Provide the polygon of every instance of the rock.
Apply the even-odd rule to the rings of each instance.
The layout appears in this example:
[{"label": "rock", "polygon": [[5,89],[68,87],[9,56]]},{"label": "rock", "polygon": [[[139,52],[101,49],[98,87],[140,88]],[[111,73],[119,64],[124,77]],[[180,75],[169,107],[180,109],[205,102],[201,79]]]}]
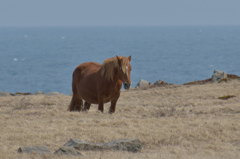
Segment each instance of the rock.
[{"label": "rock", "polygon": [[77,139],[71,139],[65,144],[64,145],[64,146],[68,146],[73,147],[76,149],[81,150],[103,150],[103,145],[105,145],[101,143],[99,144],[90,143],[86,141],[82,141]]},{"label": "rock", "polygon": [[21,96],[19,94],[11,93],[9,94],[12,96]]},{"label": "rock", "polygon": [[36,92],[32,95],[43,95],[44,93],[45,92],[37,91],[39,92]]},{"label": "rock", "polygon": [[165,83],[164,82],[163,80],[162,80],[158,80],[152,84],[150,85],[154,85],[157,86]]},{"label": "rock", "polygon": [[60,148],[60,149],[55,152],[55,154],[62,155],[69,155],[80,156],[84,156],[73,147],[68,146],[64,146]]},{"label": "rock", "polygon": [[91,143],[86,141],[82,141],[77,139],[71,139],[62,147],[72,147],[78,150],[89,150],[93,151],[98,150],[115,150],[124,151],[137,152],[141,150],[141,146],[142,144],[140,140],[136,139],[126,139],[114,140],[107,143]]},{"label": "rock", "polygon": [[51,92],[49,93],[44,94],[48,96],[63,95],[61,94],[63,93],[55,92]]},{"label": "rock", "polygon": [[3,97],[10,96],[10,94],[6,92],[0,92],[0,97]]},{"label": "rock", "polygon": [[213,82],[217,82],[222,79],[227,78],[227,73],[223,71],[214,70],[214,73],[213,73],[211,81]]},{"label": "rock", "polygon": [[26,93],[16,92],[15,95],[31,95],[31,93]]},{"label": "rock", "polygon": [[149,82],[145,80],[141,79],[137,84],[136,88],[137,88],[141,87],[139,88],[144,87],[149,87],[150,86],[150,82]]},{"label": "rock", "polygon": [[25,93],[18,92],[14,93],[10,93],[11,96],[22,96],[25,95],[23,96],[28,95],[33,95],[30,93]]},{"label": "rock", "polygon": [[41,155],[44,154],[51,154],[51,150],[46,146],[23,146],[25,147],[20,147],[18,150],[19,153],[37,153]]},{"label": "rock", "polygon": [[114,140],[109,142],[105,144],[105,147],[107,147],[107,149],[117,150],[121,151],[125,151],[136,152],[141,151],[142,144],[140,140],[136,139],[121,139],[119,140]]}]

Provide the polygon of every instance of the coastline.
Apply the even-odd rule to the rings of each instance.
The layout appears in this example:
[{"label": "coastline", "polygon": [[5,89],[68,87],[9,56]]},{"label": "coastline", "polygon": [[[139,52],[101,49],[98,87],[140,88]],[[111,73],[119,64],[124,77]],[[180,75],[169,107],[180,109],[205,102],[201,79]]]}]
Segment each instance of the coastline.
[{"label": "coastline", "polygon": [[[143,79],[138,82],[138,84],[134,87],[129,88],[132,90],[142,89],[146,89],[156,87],[162,87],[166,86],[175,85],[175,86],[177,85],[173,83],[169,83],[162,81],[164,80],[157,80],[156,82],[152,83],[151,83]],[[24,92],[9,93],[7,92],[0,92],[0,97],[3,96],[11,96],[28,95],[45,95],[49,96],[60,95],[65,95],[65,94],[58,92],[50,92],[46,93],[39,91],[34,93]],[[213,83],[213,79],[213,78],[214,77],[203,80],[200,80],[188,82],[181,85],[201,85],[206,84]],[[225,74],[228,75],[224,78],[220,78],[218,81],[214,81],[218,83],[225,82],[233,80],[240,80],[240,77],[236,75],[232,74]],[[142,84],[140,83],[143,82]]]}]

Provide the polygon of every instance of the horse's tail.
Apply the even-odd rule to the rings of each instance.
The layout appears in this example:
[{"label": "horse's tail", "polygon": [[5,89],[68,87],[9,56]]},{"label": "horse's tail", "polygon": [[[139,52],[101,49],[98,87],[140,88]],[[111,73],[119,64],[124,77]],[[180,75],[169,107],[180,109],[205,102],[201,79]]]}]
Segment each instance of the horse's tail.
[{"label": "horse's tail", "polygon": [[71,101],[68,107],[68,111],[82,111],[83,109],[83,100],[82,99],[78,97],[79,98],[75,99],[75,95],[73,93]]},{"label": "horse's tail", "polygon": [[75,107],[75,103],[73,95],[72,94],[72,98],[70,103],[68,107],[68,111],[74,111]]},{"label": "horse's tail", "polygon": [[74,70],[72,77],[72,89],[73,93],[71,101],[68,108],[68,111],[82,111],[83,109],[83,101],[80,96],[79,97],[77,86],[78,88],[79,77],[82,71],[80,65]]}]

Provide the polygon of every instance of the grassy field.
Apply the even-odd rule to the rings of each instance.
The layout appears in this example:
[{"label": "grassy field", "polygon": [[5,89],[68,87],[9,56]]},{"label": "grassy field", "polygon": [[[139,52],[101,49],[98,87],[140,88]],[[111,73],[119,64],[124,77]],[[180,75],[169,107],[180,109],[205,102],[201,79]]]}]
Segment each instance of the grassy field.
[{"label": "grassy field", "polygon": [[[107,159],[120,158],[124,159],[128,158],[141,159],[152,158],[150,159],[169,158],[199,159],[206,158],[240,158],[240,80],[233,80],[227,82],[199,85],[174,85],[147,89],[123,90],[117,104],[116,113],[112,114],[108,114],[109,104],[105,104],[105,109],[104,113],[97,111],[97,105],[92,105],[88,112],[68,112],[67,109],[71,96],[60,95],[54,96],[37,95],[0,97],[0,158],[76,158],[73,156],[63,156],[49,155],[39,156],[36,154],[20,154],[16,152],[20,146],[39,145],[46,145],[54,152],[66,143],[69,139],[74,138],[95,143],[108,142],[112,140],[127,138],[139,138],[143,143],[141,152],[136,153],[113,151],[80,151],[86,159],[102,158]],[[234,95],[227,100],[217,99],[221,96]]]}]

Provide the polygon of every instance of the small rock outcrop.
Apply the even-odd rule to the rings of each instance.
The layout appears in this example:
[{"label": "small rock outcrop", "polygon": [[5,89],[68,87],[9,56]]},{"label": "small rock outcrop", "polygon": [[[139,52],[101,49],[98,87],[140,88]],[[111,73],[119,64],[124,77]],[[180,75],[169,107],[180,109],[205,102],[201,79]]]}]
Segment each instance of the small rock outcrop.
[{"label": "small rock outcrop", "polygon": [[72,147],[78,150],[89,150],[93,151],[98,150],[113,150],[124,151],[137,152],[141,150],[142,146],[142,144],[140,140],[136,139],[126,139],[114,140],[107,143],[91,143],[86,141],[82,141],[77,139],[71,139],[62,147]]},{"label": "small rock outcrop", "polygon": [[47,154],[51,154],[51,150],[46,146],[22,146],[24,147],[20,147],[18,150],[19,153],[38,153],[40,155]]},{"label": "small rock outcrop", "polygon": [[151,84],[151,85],[158,86],[164,84],[165,84],[163,80],[157,80],[157,81]]},{"label": "small rock outcrop", "polygon": [[68,146],[64,146],[62,147],[58,150],[55,152],[55,154],[60,155],[70,155],[79,156],[83,156],[80,152],[73,147]]},{"label": "small rock outcrop", "polygon": [[136,88],[147,87],[149,87],[151,83],[143,79],[142,79],[137,83]]},{"label": "small rock outcrop", "polygon": [[97,144],[91,143],[86,141],[82,141],[77,139],[71,139],[65,144],[63,145],[65,146],[74,147],[75,149],[80,150],[103,150],[104,143],[103,145],[103,143]]},{"label": "small rock outcrop", "polygon": [[211,79],[212,82],[217,82],[225,78],[227,78],[227,73],[223,71],[214,70],[214,72]]},{"label": "small rock outcrop", "polygon": [[119,140],[114,140],[109,142],[104,145],[108,149],[123,151],[125,151],[136,152],[141,151],[141,146],[142,144],[140,140],[136,139],[121,139]]}]

